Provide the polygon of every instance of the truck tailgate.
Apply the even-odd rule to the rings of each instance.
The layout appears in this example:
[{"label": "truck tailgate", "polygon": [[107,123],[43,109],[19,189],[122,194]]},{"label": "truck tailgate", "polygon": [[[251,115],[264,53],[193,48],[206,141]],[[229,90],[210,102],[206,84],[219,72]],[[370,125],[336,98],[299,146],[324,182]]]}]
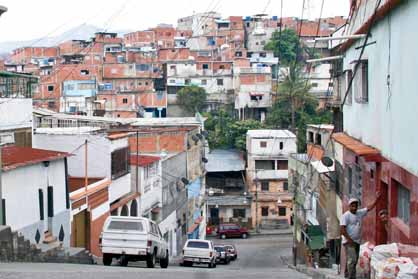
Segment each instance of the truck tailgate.
[{"label": "truck tailgate", "polygon": [[112,232],[107,232],[103,232],[102,237],[102,247],[117,248],[122,248],[143,249],[147,249],[147,234],[134,233]]},{"label": "truck tailgate", "polygon": [[210,258],[210,251],[206,249],[192,248],[184,248],[184,257],[191,257],[206,258]]}]

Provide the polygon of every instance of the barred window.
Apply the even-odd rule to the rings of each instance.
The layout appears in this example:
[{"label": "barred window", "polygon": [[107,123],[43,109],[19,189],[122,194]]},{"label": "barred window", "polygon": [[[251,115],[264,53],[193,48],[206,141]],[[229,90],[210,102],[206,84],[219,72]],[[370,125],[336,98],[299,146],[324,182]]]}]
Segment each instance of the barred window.
[{"label": "barred window", "polygon": [[129,154],[129,149],[128,147],[113,151],[111,155],[111,169],[112,179],[115,179],[124,175],[128,173],[129,171],[129,160],[128,162]]}]

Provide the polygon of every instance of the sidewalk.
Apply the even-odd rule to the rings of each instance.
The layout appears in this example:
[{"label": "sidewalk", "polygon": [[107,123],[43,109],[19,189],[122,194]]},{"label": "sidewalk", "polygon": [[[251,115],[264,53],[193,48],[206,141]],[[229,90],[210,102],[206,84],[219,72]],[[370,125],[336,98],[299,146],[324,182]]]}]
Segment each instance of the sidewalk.
[{"label": "sidewalk", "polygon": [[326,268],[317,268],[317,269],[310,267],[305,266],[307,265],[300,265],[294,266],[289,264],[288,267],[301,273],[303,273],[315,279],[344,279],[344,276],[339,275],[335,270]]}]

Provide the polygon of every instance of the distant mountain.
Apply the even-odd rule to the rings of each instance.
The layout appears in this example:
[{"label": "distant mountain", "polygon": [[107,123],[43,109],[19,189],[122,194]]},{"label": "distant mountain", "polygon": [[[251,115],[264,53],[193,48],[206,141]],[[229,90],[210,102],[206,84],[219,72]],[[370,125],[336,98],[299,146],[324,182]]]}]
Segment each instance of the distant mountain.
[{"label": "distant mountain", "polygon": [[[96,26],[85,24],[83,24],[68,30],[57,36],[50,37],[38,38],[32,40],[20,41],[16,41],[0,42],[0,57],[5,57],[13,50],[20,47],[33,46],[43,46],[47,47],[51,46],[55,46],[62,42],[69,40],[87,40],[93,37],[95,32],[101,32],[105,30]],[[118,33],[118,36],[122,36],[127,33],[132,31],[128,30],[106,30],[109,32],[113,32]]]}]

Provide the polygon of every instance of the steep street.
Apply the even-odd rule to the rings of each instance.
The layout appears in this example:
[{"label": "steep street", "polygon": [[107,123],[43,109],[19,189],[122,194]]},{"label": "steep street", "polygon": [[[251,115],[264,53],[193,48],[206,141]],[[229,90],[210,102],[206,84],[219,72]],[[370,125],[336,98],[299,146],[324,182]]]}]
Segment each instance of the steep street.
[{"label": "steep street", "polygon": [[159,278],[163,279],[210,278],[263,278],[267,279],[272,278],[309,278],[304,275],[288,268],[285,262],[285,258],[291,257],[292,236],[264,236],[262,237],[255,237],[244,240],[238,239],[222,241],[218,239],[214,240],[215,243],[231,243],[235,244],[238,250],[238,259],[228,265],[224,265],[218,264],[216,269],[208,269],[207,266],[181,267],[177,265],[170,265],[168,269],[147,269],[144,263],[130,263],[128,267],[119,267],[115,261],[111,267],[107,267],[100,265],[83,265],[61,264],[4,263],[0,264],[0,278],[16,278],[51,279],[49,278],[65,279],[69,278],[74,279],[81,278],[85,279],[94,278],[122,278],[126,279],[135,278]]}]

